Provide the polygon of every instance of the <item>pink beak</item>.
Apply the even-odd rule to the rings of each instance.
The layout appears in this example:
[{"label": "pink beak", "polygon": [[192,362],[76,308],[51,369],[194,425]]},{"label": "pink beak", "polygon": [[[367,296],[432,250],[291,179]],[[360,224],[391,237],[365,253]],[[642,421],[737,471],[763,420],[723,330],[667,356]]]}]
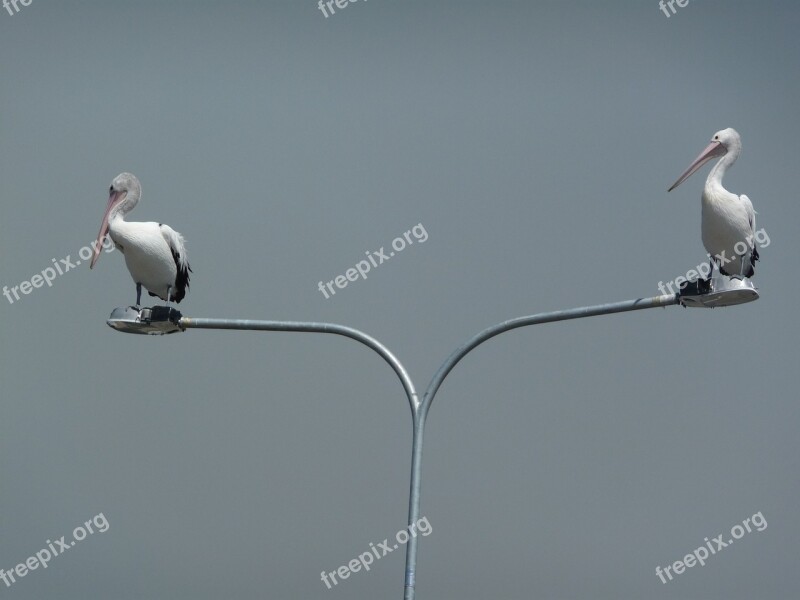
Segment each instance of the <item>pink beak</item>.
[{"label": "pink beak", "polygon": [[712,141],[668,190],[668,192],[676,188],[704,165],[708,161],[716,157],[723,156],[727,153],[727,149],[719,141]]},{"label": "pink beak", "polygon": [[108,232],[109,226],[109,216],[113,208],[123,200],[125,199],[127,192],[112,191],[109,196],[108,204],[102,220],[101,225],[96,242],[94,244],[93,253],[90,265],[90,269],[93,268],[100,255],[102,244]]}]

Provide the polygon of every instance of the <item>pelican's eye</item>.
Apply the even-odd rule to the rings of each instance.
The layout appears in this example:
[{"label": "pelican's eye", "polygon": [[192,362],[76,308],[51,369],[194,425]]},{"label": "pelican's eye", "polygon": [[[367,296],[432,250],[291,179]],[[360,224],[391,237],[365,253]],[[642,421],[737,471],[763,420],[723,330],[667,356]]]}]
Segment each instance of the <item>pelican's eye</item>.
[{"label": "pelican's eye", "polygon": [[109,193],[113,193],[114,189],[113,186],[114,185],[110,186],[109,191]]}]

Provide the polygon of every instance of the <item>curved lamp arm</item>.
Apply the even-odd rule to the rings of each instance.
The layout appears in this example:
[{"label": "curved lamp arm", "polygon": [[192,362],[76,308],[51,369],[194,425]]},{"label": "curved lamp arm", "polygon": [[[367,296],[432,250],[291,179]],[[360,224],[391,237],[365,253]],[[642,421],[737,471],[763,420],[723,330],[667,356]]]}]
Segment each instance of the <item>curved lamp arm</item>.
[{"label": "curved lamp arm", "polygon": [[405,368],[399,360],[388,348],[376,339],[361,331],[353,328],[332,323],[316,322],[278,321],[238,319],[218,319],[181,317],[177,325],[182,329],[222,329],[268,331],[327,333],[347,337],[357,341],[377,352],[392,368],[400,380],[409,402],[412,413],[416,413],[420,404],[413,382]]},{"label": "curved lamp arm", "polygon": [[422,402],[422,410],[427,413],[435,395],[445,378],[461,359],[472,350],[484,342],[500,334],[520,327],[573,319],[675,305],[681,303],[678,294],[672,294],[612,303],[537,314],[510,319],[487,328],[474,336],[452,353],[434,375],[424,395]]}]

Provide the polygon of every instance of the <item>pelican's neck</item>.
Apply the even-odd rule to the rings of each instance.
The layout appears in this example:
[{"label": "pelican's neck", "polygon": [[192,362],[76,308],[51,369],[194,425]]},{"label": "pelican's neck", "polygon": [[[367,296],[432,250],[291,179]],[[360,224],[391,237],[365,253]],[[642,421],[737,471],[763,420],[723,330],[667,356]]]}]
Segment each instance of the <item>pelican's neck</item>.
[{"label": "pelican's neck", "polygon": [[139,223],[125,221],[125,211],[116,211],[118,212],[109,218],[109,234],[113,241],[120,247],[124,247],[128,245],[138,230]]},{"label": "pelican's neck", "polygon": [[724,190],[722,183],[723,178],[728,168],[732,166],[738,158],[741,150],[740,146],[737,145],[730,148],[726,154],[719,160],[709,173],[706,183],[706,188],[718,188]]},{"label": "pelican's neck", "polygon": [[109,231],[114,231],[119,230],[120,226],[127,224],[125,220],[125,213],[121,211],[114,211],[110,216],[108,221],[109,227]]}]

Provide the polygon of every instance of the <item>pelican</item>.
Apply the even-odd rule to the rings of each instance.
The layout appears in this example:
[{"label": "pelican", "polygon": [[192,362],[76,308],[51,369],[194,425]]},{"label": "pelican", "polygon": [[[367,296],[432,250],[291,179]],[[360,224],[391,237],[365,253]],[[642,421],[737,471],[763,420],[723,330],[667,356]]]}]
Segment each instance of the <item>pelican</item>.
[{"label": "pelican", "polygon": [[755,262],[760,258],[755,244],[755,213],[751,200],[745,195],[736,195],[723,188],[722,181],[727,169],[739,158],[742,147],[740,135],[734,128],[728,128],[715,133],[710,143],[667,191],[672,191],[713,158],[721,157],[708,175],[702,195],[702,241],[711,258],[709,279],[713,273],[713,263],[717,264],[720,273],[728,276],[753,277]]},{"label": "pelican", "polygon": [[126,265],[136,285],[136,306],[140,305],[142,286],[146,288],[150,296],[158,297],[169,304],[170,299],[180,304],[189,286],[189,274],[191,270],[187,258],[183,236],[167,225],[153,222],[126,222],[125,217],[137,204],[141,195],[141,186],[138,179],[131,173],[122,173],[114,178],[109,189],[109,200],[94,247],[90,268],[93,268],[100,255],[101,247],[106,235],[110,235],[117,249],[124,254]]}]

